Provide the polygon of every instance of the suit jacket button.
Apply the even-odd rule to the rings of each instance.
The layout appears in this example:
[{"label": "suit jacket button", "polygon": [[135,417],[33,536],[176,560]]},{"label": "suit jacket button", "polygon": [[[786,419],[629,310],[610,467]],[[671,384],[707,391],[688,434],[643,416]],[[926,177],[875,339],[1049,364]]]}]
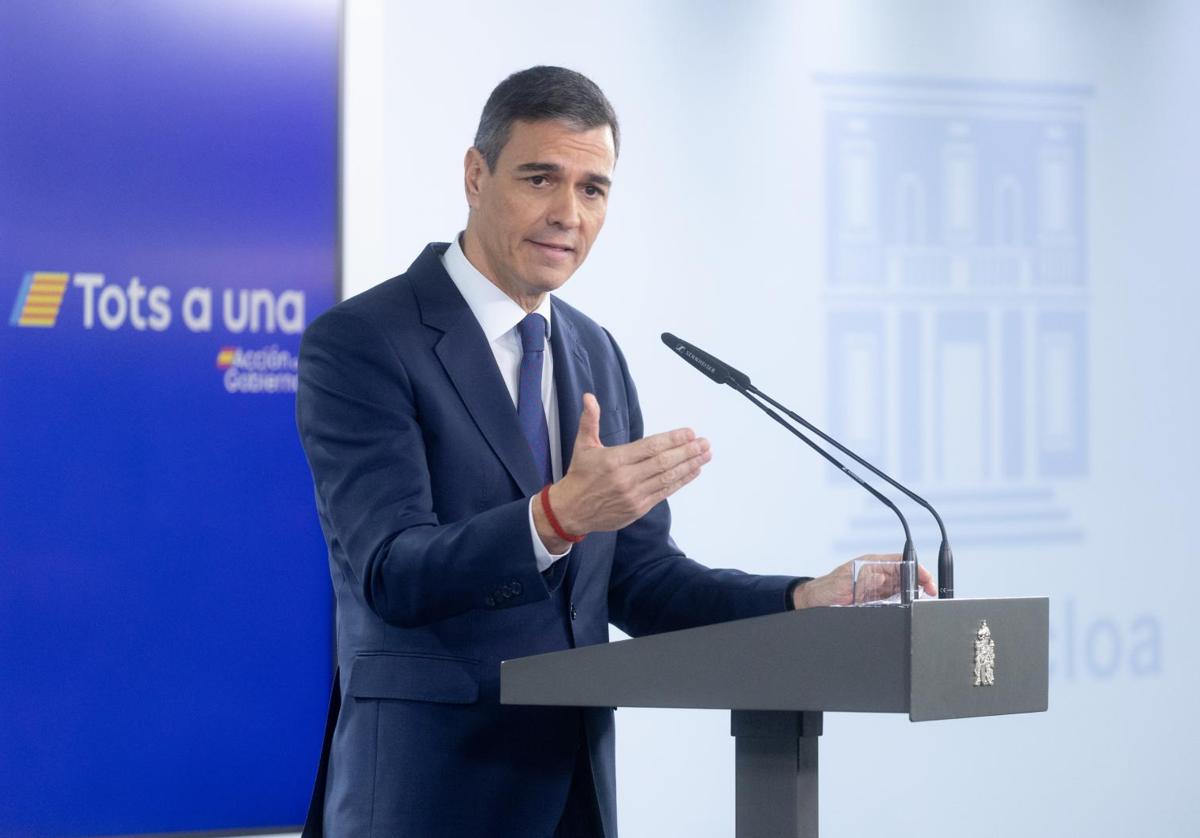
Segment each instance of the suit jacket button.
[{"label": "suit jacket button", "polygon": [[490,607],[493,607],[495,604],[495,599],[492,595],[488,595],[485,599],[485,604]]},{"label": "suit jacket button", "polygon": [[522,591],[522,584],[518,581],[514,581],[511,586],[511,590],[514,595],[520,595]]},{"label": "suit jacket button", "polygon": [[576,620],[577,616],[577,612],[575,607],[572,602],[570,605],[570,617],[572,621]]}]

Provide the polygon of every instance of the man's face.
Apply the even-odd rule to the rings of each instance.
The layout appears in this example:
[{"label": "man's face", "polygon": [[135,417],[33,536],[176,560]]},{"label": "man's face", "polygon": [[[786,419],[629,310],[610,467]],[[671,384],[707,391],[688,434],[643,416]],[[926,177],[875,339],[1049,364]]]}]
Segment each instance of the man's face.
[{"label": "man's face", "polygon": [[467,196],[471,211],[466,240],[467,257],[490,279],[517,301],[532,300],[561,287],[584,261],[604,222],[615,157],[611,128],[607,126],[581,130],[558,120],[514,121],[493,173],[475,148],[467,152],[465,178]]}]

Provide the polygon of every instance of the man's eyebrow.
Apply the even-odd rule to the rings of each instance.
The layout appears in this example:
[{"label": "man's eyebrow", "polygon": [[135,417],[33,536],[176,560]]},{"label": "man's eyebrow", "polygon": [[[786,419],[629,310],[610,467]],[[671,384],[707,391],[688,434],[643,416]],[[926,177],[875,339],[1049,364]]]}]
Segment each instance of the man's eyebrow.
[{"label": "man's eyebrow", "polygon": [[[557,174],[562,173],[562,167],[556,163],[538,162],[530,162],[518,165],[515,170],[518,173],[534,173]],[[611,186],[611,178],[601,174],[588,172],[585,177],[587,182],[607,187]]]},{"label": "man's eyebrow", "polygon": [[562,168],[558,164],[538,162],[531,162],[522,164],[516,167],[516,171],[520,173],[536,172],[549,173],[560,173]]}]

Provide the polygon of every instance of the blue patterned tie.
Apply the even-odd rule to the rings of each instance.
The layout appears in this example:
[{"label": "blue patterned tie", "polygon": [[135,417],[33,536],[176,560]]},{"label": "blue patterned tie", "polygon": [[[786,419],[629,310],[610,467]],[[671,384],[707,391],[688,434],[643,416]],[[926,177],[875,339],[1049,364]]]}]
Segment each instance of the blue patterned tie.
[{"label": "blue patterned tie", "polygon": [[536,313],[530,313],[517,326],[521,339],[523,352],[519,375],[517,414],[522,431],[529,444],[544,485],[553,481],[547,422],[542,399],[542,378],[544,354],[548,325],[544,317]]}]

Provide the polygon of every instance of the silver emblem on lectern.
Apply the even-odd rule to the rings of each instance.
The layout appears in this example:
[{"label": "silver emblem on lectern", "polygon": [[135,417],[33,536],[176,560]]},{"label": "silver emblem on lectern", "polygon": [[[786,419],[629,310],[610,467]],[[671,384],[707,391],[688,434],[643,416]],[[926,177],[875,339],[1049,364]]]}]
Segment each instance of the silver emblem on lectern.
[{"label": "silver emblem on lectern", "polygon": [[974,686],[994,686],[995,644],[986,620],[982,620],[976,634],[974,646]]}]

